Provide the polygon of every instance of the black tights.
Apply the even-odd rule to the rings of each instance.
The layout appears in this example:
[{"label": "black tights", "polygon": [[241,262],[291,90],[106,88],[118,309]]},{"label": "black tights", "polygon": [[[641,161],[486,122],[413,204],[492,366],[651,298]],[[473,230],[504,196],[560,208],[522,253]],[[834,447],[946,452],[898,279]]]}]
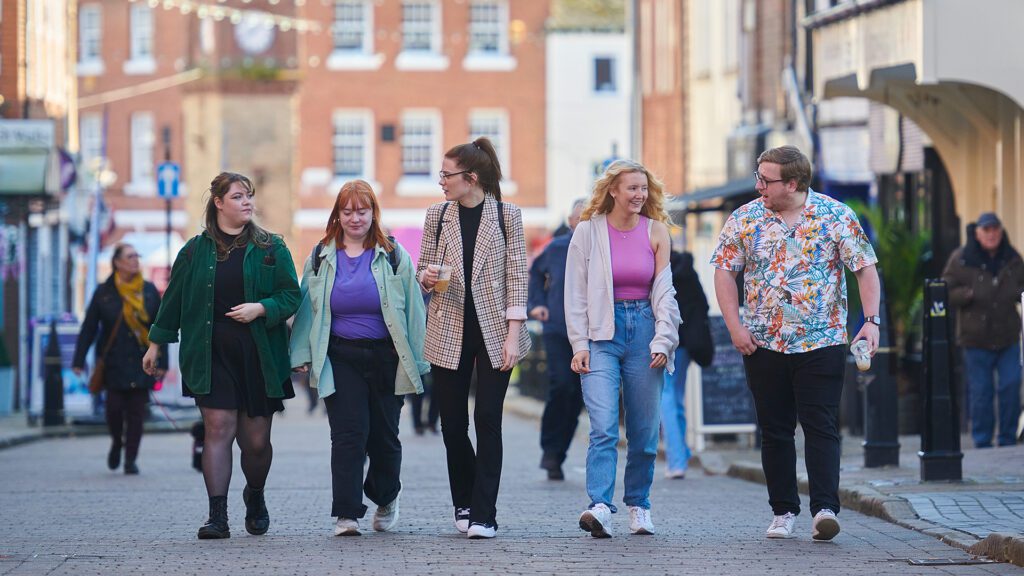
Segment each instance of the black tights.
[{"label": "black tights", "polygon": [[209,408],[200,408],[205,428],[204,447],[202,457],[203,473],[208,496],[227,496],[232,472],[232,444],[237,440],[241,453],[241,467],[249,487],[259,490],[264,487],[271,463],[273,450],[270,440],[272,416],[250,418],[241,411]]}]

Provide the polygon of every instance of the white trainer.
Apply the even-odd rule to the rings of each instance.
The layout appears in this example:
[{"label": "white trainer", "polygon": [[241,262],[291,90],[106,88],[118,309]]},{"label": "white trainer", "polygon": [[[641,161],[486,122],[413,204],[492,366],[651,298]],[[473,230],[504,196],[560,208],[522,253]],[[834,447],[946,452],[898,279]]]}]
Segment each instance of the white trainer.
[{"label": "white trainer", "polygon": [[611,519],[611,511],[607,505],[600,503],[582,513],[579,519],[579,525],[581,529],[590,533],[592,537],[599,538],[608,538],[612,536],[610,527]]},{"label": "white trainer", "polygon": [[815,516],[812,522],[812,539],[819,541],[828,541],[834,538],[840,531],[840,526],[835,513],[830,509],[825,508],[819,511]]},{"label": "white trainer", "polygon": [[455,528],[461,533],[467,533],[469,528],[470,508],[455,508]]},{"label": "white trainer", "polygon": [[632,534],[639,535],[654,535],[654,527],[651,519],[650,510],[637,506],[629,506],[630,518],[630,530]]},{"label": "white trainer", "polygon": [[467,535],[469,539],[490,539],[496,537],[496,526],[490,524],[474,523],[468,528]]},{"label": "white trainer", "polygon": [[384,506],[378,506],[375,512],[373,520],[373,530],[381,532],[390,530],[397,522],[399,514],[399,501],[401,490],[392,502]]},{"label": "white trainer", "polygon": [[357,519],[338,517],[334,532],[335,536],[356,536],[361,535]]},{"label": "white trainer", "polygon": [[775,538],[786,539],[794,537],[796,515],[788,512],[786,514],[774,516],[773,520],[766,533],[767,538]]}]

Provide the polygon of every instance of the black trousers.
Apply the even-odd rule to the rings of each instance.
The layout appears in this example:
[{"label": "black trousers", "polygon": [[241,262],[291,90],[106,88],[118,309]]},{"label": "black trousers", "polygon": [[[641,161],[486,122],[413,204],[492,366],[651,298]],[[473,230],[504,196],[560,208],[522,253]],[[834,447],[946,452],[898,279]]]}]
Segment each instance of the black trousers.
[{"label": "black trousers", "polygon": [[540,442],[543,453],[542,464],[550,464],[561,465],[565,460],[567,451],[575,434],[583,402],[580,375],[571,370],[572,348],[566,336],[546,331],[543,335],[549,380],[546,405],[542,416]]},{"label": "black trousers", "polygon": [[[410,400],[411,404],[412,417],[415,428],[421,430],[425,427],[435,428],[439,417],[439,406],[435,398],[433,381],[430,373],[421,376],[424,388],[424,394],[411,394],[407,395]],[[427,419],[423,420],[423,405],[425,401],[428,405],[427,414]]]},{"label": "black trousers", "polygon": [[113,445],[119,449],[123,446],[125,451],[125,462],[136,462],[143,432],[143,425],[147,411],[149,390],[136,388],[121,390],[108,389],[106,394],[105,409],[106,420]]},{"label": "black trousers", "polygon": [[[502,467],[502,420],[503,404],[512,372],[500,372],[493,367],[484,345],[478,322],[467,323],[458,370],[450,370],[436,365],[432,366],[436,399],[439,403],[443,439],[446,449],[450,488],[454,507],[471,509],[470,522],[488,523],[496,526],[496,503]],[[477,438],[476,453],[469,438],[468,400],[474,365],[477,373],[477,382],[473,417]]]},{"label": "black trousers", "polygon": [[[363,493],[377,505],[387,505],[399,494],[402,448],[398,436],[398,425],[403,396],[395,396],[395,377],[399,359],[390,341],[346,340],[331,336],[328,352],[336,388],[336,392],[324,399],[331,430],[331,462],[333,499],[331,516],[358,519],[365,515],[367,508],[362,502]],[[364,480],[363,475],[364,463],[369,456],[369,466]]]},{"label": "black trousers", "polygon": [[806,467],[809,481],[810,509],[813,515],[825,507],[839,513],[840,505],[838,495],[841,443],[838,424],[838,415],[846,361],[845,346],[831,346],[803,353],[785,354],[760,348],[752,355],[743,357],[748,385],[752,393],[762,438],[761,455],[771,507],[775,515],[801,512],[796,473],[795,429],[798,419],[804,431]]}]

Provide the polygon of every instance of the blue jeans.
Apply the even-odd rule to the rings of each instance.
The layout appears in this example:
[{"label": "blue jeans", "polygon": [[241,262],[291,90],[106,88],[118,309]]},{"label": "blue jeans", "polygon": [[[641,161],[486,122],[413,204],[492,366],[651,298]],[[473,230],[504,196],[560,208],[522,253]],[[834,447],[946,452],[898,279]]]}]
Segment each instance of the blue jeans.
[{"label": "blue jeans", "polygon": [[664,369],[652,369],[649,346],[654,336],[654,320],[653,311],[648,301],[619,301],[614,304],[615,331],[612,341],[590,341],[590,372],[581,376],[583,397],[589,413],[591,428],[587,459],[587,490],[592,506],[601,503],[616,511],[612,504],[617,468],[619,429],[619,398],[621,389],[624,409],[627,441],[627,459],[624,482],[624,501],[627,506],[650,508],[649,494],[654,474],[659,428],[659,408]]},{"label": "blue jeans", "polygon": [[[966,374],[968,382],[970,411],[972,426],[972,437],[977,448],[992,447],[995,418],[993,403],[993,389],[997,391],[999,408],[998,413],[998,443],[1002,446],[1016,445],[1016,430],[1020,413],[1021,367],[1019,363],[1020,343],[998,350],[991,350],[976,348],[964,348]],[[998,374],[998,386],[993,381],[993,373]]]},{"label": "blue jeans", "polygon": [[664,384],[661,403],[661,416],[666,448],[666,458],[669,471],[686,472],[691,452],[686,440],[686,425],[685,396],[687,371],[690,361],[689,354],[683,346],[676,349],[674,374],[664,373]]}]

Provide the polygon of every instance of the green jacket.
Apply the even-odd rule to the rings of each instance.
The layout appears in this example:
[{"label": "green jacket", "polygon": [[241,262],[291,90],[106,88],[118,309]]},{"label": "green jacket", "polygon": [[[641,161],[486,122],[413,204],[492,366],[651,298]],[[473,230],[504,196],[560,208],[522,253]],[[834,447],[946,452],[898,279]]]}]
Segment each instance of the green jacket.
[{"label": "green jacket", "polygon": [[[428,373],[430,366],[423,358],[425,330],[425,309],[422,293],[416,280],[414,266],[407,252],[396,242],[398,268],[394,273],[384,249],[377,245],[371,266],[372,274],[378,288],[383,317],[399,358],[399,367],[395,376],[395,394],[400,395],[423,392],[420,375]],[[310,386],[317,388],[321,398],[329,396],[336,391],[332,368],[327,354],[332,319],[330,299],[335,280],[337,251],[333,240],[320,251],[321,262],[317,275],[312,272],[312,255],[306,260],[301,285],[302,301],[294,320],[291,342],[291,363],[294,368],[310,364]]]},{"label": "green jacket", "polygon": [[[179,356],[183,382],[194,395],[209,394],[211,384],[211,346],[216,260],[215,241],[204,232],[189,240],[177,256],[173,265],[168,286],[149,334],[151,342],[159,344],[177,342],[180,329],[182,341]],[[268,398],[284,398],[282,385],[290,376],[287,327],[285,322],[298,308],[300,297],[294,265],[289,251],[280,237],[275,235],[271,245],[266,251],[251,243],[247,246],[243,263],[243,278],[245,301],[262,303],[266,311],[265,317],[258,318],[249,324],[257,348]]]}]

